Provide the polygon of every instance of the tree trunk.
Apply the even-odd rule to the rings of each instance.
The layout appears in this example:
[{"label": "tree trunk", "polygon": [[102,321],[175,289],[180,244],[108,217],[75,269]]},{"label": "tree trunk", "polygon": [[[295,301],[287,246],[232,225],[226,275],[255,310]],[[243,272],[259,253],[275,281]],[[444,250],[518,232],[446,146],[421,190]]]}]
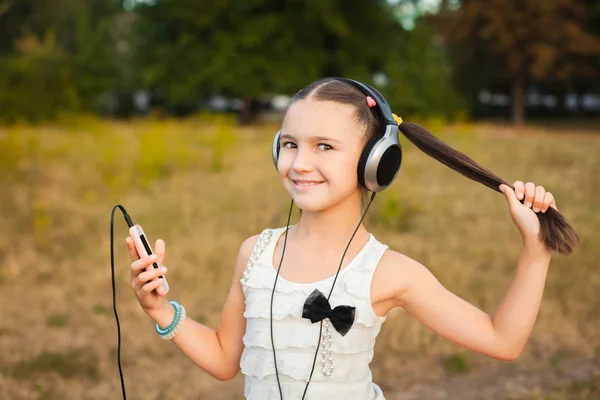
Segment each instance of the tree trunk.
[{"label": "tree trunk", "polygon": [[241,125],[245,125],[249,124],[253,121],[254,117],[253,103],[251,98],[243,98],[243,104],[238,117],[238,123]]},{"label": "tree trunk", "polygon": [[512,120],[514,125],[519,126],[524,125],[525,115],[525,81],[523,76],[516,76],[512,83],[512,99],[511,103],[512,107]]}]

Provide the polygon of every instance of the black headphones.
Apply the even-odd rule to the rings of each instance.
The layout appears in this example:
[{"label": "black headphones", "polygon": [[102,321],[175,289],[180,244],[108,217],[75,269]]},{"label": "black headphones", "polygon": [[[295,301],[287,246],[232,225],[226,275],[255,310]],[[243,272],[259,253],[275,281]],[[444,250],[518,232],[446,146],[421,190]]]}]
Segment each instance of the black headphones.
[{"label": "black headphones", "polygon": [[[383,96],[377,90],[370,86],[348,78],[334,78],[335,80],[344,81],[356,87],[366,96],[370,96],[377,102],[374,107],[378,110],[386,125],[385,132],[381,136],[375,135],[365,146],[359,160],[357,171],[359,184],[364,188],[372,192],[379,192],[389,186],[395,179],[400,169],[402,158],[402,152],[398,136],[398,125],[389,105]],[[281,129],[275,136],[272,147],[272,155],[275,168],[277,168],[280,146]]]}]

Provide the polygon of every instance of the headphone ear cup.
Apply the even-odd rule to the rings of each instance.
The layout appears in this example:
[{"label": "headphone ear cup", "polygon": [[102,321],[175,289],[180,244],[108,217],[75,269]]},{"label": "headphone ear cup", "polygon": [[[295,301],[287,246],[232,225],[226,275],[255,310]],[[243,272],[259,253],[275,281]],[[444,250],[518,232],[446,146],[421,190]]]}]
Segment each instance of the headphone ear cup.
[{"label": "headphone ear cup", "polygon": [[[366,189],[373,192],[378,192],[384,189],[391,184],[397,175],[400,168],[402,157],[402,152],[398,143],[391,142],[387,141],[384,137],[376,136],[367,143],[360,157],[358,167],[358,180],[361,186]],[[370,157],[375,153],[381,153],[379,157],[374,156]]]},{"label": "headphone ear cup", "polygon": [[272,156],[274,165],[277,170],[278,163],[278,159],[280,150],[280,140],[281,130],[279,130],[275,136],[272,146]]},{"label": "headphone ear cup", "polygon": [[375,136],[368,141],[363,150],[359,159],[358,168],[357,170],[358,174],[358,181],[361,186],[366,189],[370,190],[367,185],[365,179],[367,163],[372,150],[382,137],[378,136]]},{"label": "headphone ear cup", "polygon": [[396,177],[401,165],[402,155],[400,145],[394,144],[386,148],[384,153],[380,158],[377,170],[377,179],[379,186],[383,189],[390,185]]}]

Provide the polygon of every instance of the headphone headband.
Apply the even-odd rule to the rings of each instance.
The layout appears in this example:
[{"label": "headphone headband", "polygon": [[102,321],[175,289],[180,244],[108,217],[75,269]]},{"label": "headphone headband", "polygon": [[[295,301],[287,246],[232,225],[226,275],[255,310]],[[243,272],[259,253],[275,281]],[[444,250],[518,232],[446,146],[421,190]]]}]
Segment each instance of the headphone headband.
[{"label": "headphone headband", "polygon": [[381,112],[381,114],[385,121],[387,125],[391,125],[396,126],[398,125],[394,118],[390,107],[388,103],[382,94],[374,88],[368,85],[352,79],[341,77],[337,77],[333,79],[341,81],[346,82],[358,88],[366,96],[370,96],[376,99],[376,106]]}]

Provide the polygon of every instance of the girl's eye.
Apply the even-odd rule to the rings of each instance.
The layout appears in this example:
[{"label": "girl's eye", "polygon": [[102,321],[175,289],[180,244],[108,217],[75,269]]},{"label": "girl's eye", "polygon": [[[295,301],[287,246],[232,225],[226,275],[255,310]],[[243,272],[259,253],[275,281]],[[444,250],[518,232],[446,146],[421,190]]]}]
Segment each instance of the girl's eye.
[{"label": "girl's eye", "polygon": [[295,146],[295,144],[291,142],[285,142],[284,144],[283,142],[283,147],[288,149],[296,147]]},{"label": "girl's eye", "polygon": [[320,150],[324,151],[328,150],[331,150],[332,148],[331,146],[327,144],[322,143],[318,145],[319,149]]}]

